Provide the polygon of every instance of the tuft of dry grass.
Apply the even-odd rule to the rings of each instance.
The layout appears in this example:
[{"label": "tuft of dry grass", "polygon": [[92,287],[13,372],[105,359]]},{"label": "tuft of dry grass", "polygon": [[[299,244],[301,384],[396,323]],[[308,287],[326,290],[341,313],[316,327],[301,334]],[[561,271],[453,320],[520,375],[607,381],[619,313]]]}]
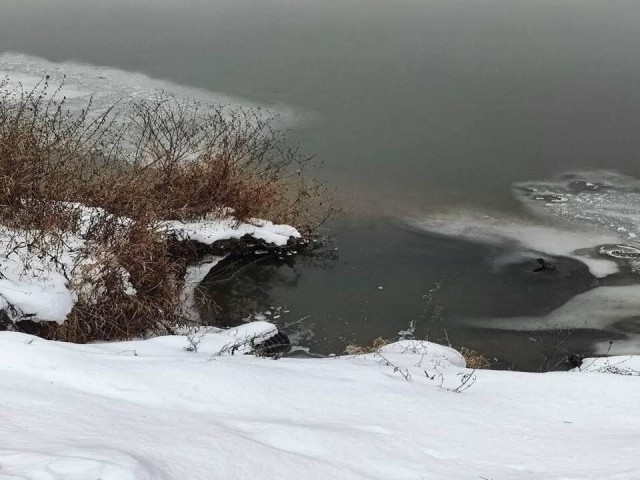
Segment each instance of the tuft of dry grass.
[{"label": "tuft of dry grass", "polygon": [[476,351],[463,346],[460,351],[465,360],[467,368],[472,369],[488,369],[491,367],[491,363],[488,358]]},{"label": "tuft of dry grass", "polygon": [[[159,232],[156,226],[162,220],[186,220],[225,216],[230,212],[240,221],[258,217],[291,224],[306,232],[312,231],[316,222],[333,209],[331,205],[318,209],[326,192],[301,174],[311,160],[299,154],[297,147],[289,145],[283,133],[273,127],[275,119],[256,111],[179,100],[165,93],[155,101],[133,100],[94,115],[90,104],[78,114],[68,111],[65,99],[45,80],[31,91],[13,90],[0,80],[0,224],[28,233],[29,248],[53,256],[68,235],[81,235],[86,242],[86,255],[101,259],[101,271],[88,271],[79,290],[91,292],[82,295],[65,323],[45,329],[46,337],[76,342],[130,338],[187,322],[180,306],[183,276],[188,259],[195,253]],[[93,207],[89,220],[75,204]]]},{"label": "tuft of dry grass", "polygon": [[390,341],[382,338],[383,337],[379,337],[375,339],[368,345],[363,345],[351,344],[347,345],[345,349],[345,353],[349,355],[360,355],[369,353],[373,353],[377,352],[381,348],[391,343]]}]

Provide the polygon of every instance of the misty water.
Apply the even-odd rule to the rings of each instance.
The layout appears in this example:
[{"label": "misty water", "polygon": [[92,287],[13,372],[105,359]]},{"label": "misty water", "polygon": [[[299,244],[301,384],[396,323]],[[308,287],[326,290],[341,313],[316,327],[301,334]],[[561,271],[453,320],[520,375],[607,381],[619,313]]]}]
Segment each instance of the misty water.
[{"label": "misty water", "polygon": [[[282,113],[295,141],[324,164],[315,174],[336,189],[346,212],[321,231],[331,240],[315,255],[253,263],[227,282],[214,275],[208,283],[220,308],[209,315],[232,325],[256,313],[274,321],[299,345],[320,354],[341,353],[347,343],[402,336],[448,341],[457,347],[468,346],[498,359],[500,365],[531,369],[551,367],[566,354],[609,351],[638,354],[640,279],[635,256],[640,165],[640,54],[640,5],[637,1],[477,0],[181,0],[3,0],[0,19],[0,70],[31,75],[66,68],[76,72],[76,83],[126,85],[126,95],[140,94],[132,85],[147,82],[150,88],[179,88],[185,94],[265,106]],[[556,269],[533,272],[543,257]]]}]

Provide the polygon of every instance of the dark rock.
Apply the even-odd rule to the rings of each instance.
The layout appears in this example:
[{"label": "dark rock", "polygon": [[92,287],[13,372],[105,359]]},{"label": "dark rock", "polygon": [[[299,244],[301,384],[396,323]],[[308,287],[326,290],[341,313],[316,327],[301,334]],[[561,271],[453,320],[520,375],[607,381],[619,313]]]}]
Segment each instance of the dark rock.
[{"label": "dark rock", "polygon": [[0,331],[11,331],[29,334],[30,335],[42,336],[48,326],[48,322],[38,322],[28,319],[24,319],[15,323],[11,320],[6,310],[0,310]]},{"label": "dark rock", "polygon": [[291,349],[291,342],[287,335],[281,332],[279,332],[271,337],[255,345],[253,349],[255,354],[260,356],[279,357]]},{"label": "dark rock", "polygon": [[573,354],[573,355],[568,356],[567,361],[571,368],[576,368],[581,366],[583,361],[585,357],[583,354]]}]

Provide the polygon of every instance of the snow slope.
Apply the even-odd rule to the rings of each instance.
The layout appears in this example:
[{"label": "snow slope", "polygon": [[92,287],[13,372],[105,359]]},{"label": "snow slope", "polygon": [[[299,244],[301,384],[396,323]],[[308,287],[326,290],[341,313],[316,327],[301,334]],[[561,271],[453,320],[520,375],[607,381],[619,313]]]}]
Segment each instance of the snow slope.
[{"label": "snow slope", "polygon": [[[606,360],[586,363],[584,371],[537,374],[500,371],[475,371],[475,383],[461,393],[452,392],[469,372],[458,352],[432,343],[406,341],[382,348],[381,355],[319,359],[267,359],[244,355],[214,355],[229,345],[255,334],[264,335],[274,330],[268,323],[249,324],[241,330],[201,332],[196,352],[184,350],[190,343],[184,335],[121,343],[78,345],[51,342],[17,333],[0,332],[0,479],[66,480],[301,479],[564,479],[640,479],[640,411],[636,408],[640,395],[640,376],[607,373]],[[611,359],[631,372],[640,367],[637,357]]]}]

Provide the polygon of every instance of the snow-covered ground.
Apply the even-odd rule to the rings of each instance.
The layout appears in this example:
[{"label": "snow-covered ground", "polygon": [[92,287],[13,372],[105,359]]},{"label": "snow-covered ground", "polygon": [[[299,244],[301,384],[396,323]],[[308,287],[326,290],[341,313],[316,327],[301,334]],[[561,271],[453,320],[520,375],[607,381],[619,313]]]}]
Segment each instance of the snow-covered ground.
[{"label": "snow-covered ground", "polygon": [[[93,219],[107,214],[102,209],[68,203],[69,211],[77,213],[80,218],[78,234],[66,234],[62,241],[52,242],[49,252],[32,247],[33,234],[0,226],[0,289],[0,310],[5,310],[13,322],[27,319],[34,321],[52,321],[63,323],[79,298],[100,287],[99,283],[102,261],[99,257],[100,252],[94,252],[83,237]],[[300,233],[291,226],[274,224],[268,221],[255,219],[245,223],[230,217],[189,222],[169,221],[157,226],[165,234],[173,235],[183,240],[191,240],[208,245],[220,241],[248,236],[272,245],[282,247],[292,238],[300,238]],[[193,307],[193,290],[222,257],[206,257],[198,264],[188,269],[184,295],[186,309]],[[128,272],[122,271],[123,281],[128,284]],[[135,289],[130,284],[127,290],[135,295]],[[122,223],[130,220],[125,218],[118,218]]]},{"label": "snow-covered ground", "polygon": [[0,445],[0,479],[66,480],[235,479],[509,479],[640,479],[640,411],[636,408],[640,394],[640,361],[636,356],[585,362],[584,371],[537,374],[500,371],[476,371],[461,394],[454,391],[470,373],[458,352],[432,343],[407,341],[384,347],[379,354],[321,359],[268,359],[245,355],[215,355],[253,334],[265,335],[274,330],[265,321],[230,331],[214,331],[197,337],[197,351],[186,350],[192,343],[184,335],[121,343],[78,345],[51,342],[17,333],[0,333],[0,403],[2,415]]}]

